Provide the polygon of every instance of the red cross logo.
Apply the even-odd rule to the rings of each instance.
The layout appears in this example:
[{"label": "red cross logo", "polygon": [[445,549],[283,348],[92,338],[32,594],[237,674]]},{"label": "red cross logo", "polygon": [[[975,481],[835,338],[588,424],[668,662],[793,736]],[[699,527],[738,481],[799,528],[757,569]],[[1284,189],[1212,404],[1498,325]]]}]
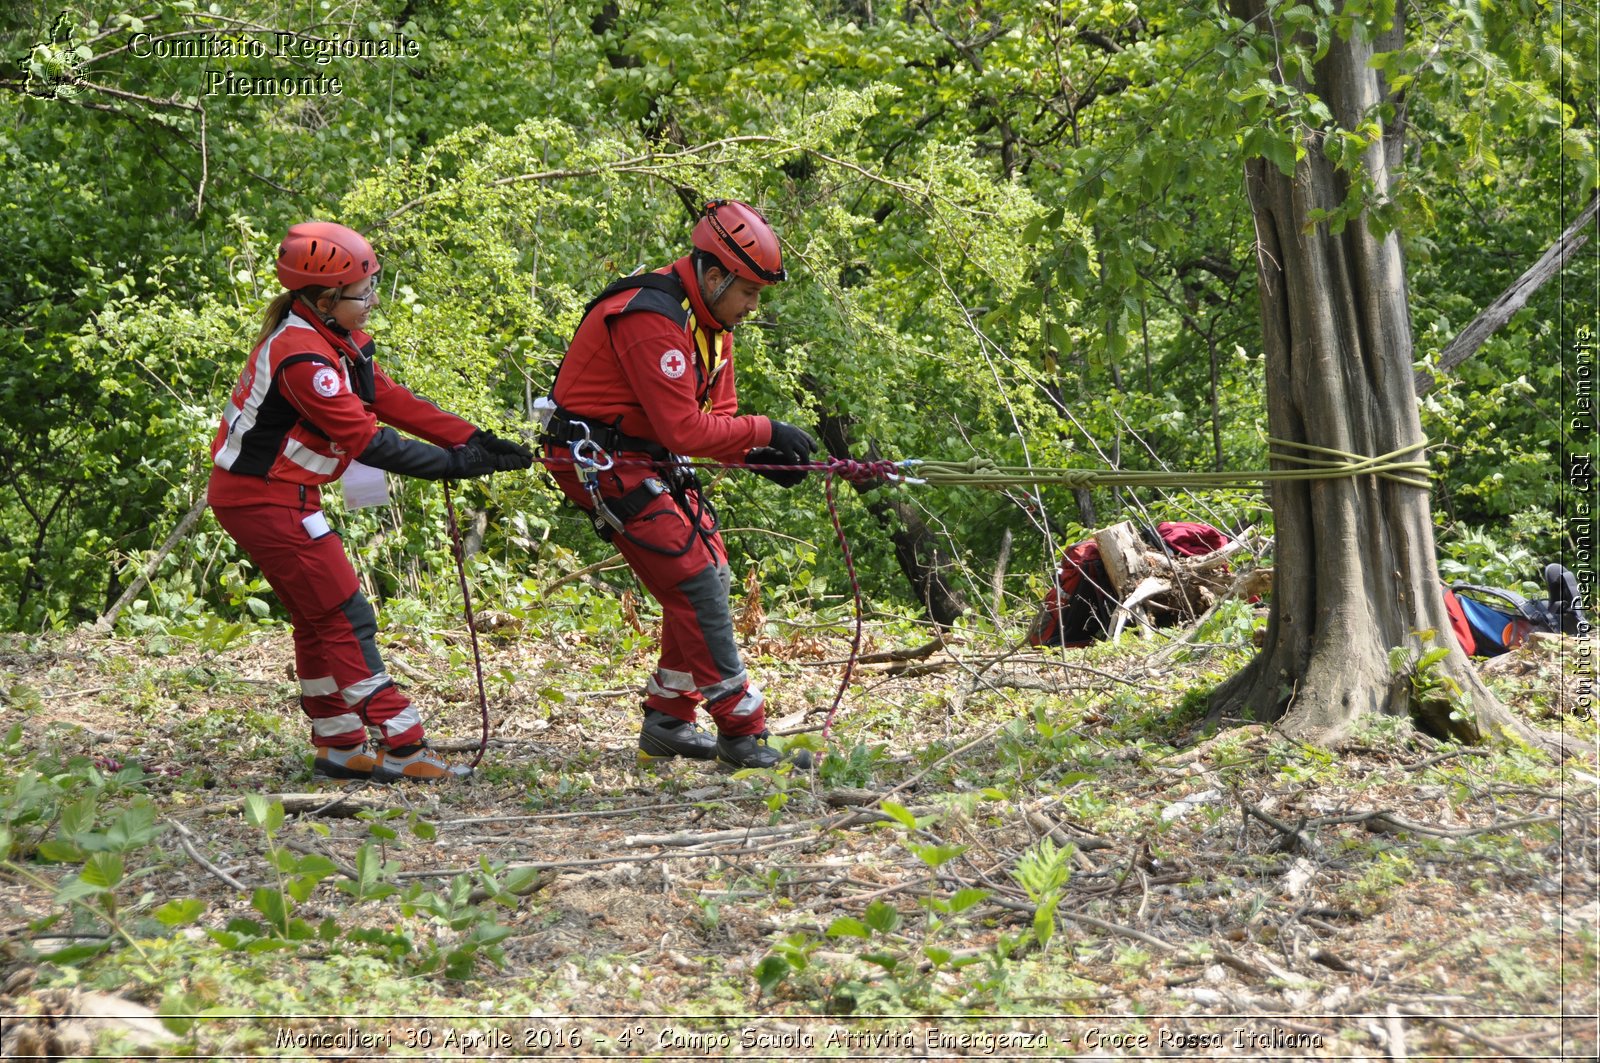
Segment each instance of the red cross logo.
[{"label": "red cross logo", "polygon": [[661,356],[660,363],[661,370],[665,376],[671,379],[677,379],[683,376],[687,366],[686,360],[682,352],[675,349],[670,349]]}]

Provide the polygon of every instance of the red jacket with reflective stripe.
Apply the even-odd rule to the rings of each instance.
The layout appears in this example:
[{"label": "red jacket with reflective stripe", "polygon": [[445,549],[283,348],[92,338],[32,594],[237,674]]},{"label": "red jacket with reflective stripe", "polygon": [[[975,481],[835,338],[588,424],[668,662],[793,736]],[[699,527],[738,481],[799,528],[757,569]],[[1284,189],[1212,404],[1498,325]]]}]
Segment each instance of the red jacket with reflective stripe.
[{"label": "red jacket with reflective stripe", "polygon": [[475,426],[394,383],[375,363],[372,337],[360,331],[339,335],[296,303],[278,327],[252,352],[229,398],[211,448],[214,462],[207,494],[211,506],[277,504],[312,509],[320,504],[319,486],[337,480],[374,439],[381,421],[442,447],[464,444]]},{"label": "red jacket with reflective stripe", "polygon": [[739,462],[751,449],[769,444],[772,424],[765,416],[737,415],[732,334],[718,328],[702,301],[689,257],[656,272],[676,274],[687,296],[677,305],[665,294],[648,288],[621,292],[602,301],[584,318],[565,356],[551,397],[573,416],[618,428],[622,433],[656,441],[675,454]]}]

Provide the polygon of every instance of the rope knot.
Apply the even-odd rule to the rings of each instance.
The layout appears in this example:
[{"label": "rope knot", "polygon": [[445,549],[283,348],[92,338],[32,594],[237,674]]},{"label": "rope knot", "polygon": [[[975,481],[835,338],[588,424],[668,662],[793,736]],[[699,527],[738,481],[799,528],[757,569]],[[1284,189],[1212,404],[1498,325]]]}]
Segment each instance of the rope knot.
[{"label": "rope knot", "polygon": [[859,486],[893,479],[898,476],[899,470],[897,463],[888,460],[860,461],[853,459],[830,458],[826,467],[828,472]]}]

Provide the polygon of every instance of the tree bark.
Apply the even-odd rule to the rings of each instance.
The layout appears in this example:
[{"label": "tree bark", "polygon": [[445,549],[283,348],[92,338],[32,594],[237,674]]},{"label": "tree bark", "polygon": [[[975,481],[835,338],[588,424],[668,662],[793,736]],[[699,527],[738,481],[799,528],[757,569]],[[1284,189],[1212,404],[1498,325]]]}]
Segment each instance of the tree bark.
[{"label": "tree bark", "polygon": [[[1436,567],[1429,492],[1371,476],[1313,481],[1275,481],[1269,494],[1276,524],[1276,580],[1264,650],[1213,695],[1210,721],[1244,718],[1273,723],[1289,737],[1329,748],[1341,746],[1363,718],[1374,714],[1411,715],[1424,729],[1464,741],[1479,741],[1509,730],[1532,742],[1541,737],[1510,714],[1480,681],[1470,662],[1451,638]],[[1405,273],[1396,233],[1377,238],[1359,216],[1335,235],[1326,223],[1310,224],[1311,211],[1336,209],[1346,200],[1350,176],[1329,163],[1313,130],[1291,178],[1261,157],[1247,163],[1246,174],[1257,233],[1258,290],[1264,339],[1269,432],[1277,439],[1378,456],[1423,442],[1411,372],[1412,348]],[[1381,96],[1368,42],[1329,34],[1327,54],[1315,65],[1315,89],[1344,130],[1371,119]],[[1409,677],[1390,669],[1389,650],[1407,646],[1415,658],[1438,644],[1450,652],[1432,668],[1431,678],[1457,685],[1471,711],[1453,714],[1440,701],[1418,703]],[[1384,142],[1369,148],[1362,161],[1375,188],[1390,187]],[[1261,0],[1236,0],[1235,10],[1280,34]],[[1426,645],[1415,632],[1436,632]]]}]

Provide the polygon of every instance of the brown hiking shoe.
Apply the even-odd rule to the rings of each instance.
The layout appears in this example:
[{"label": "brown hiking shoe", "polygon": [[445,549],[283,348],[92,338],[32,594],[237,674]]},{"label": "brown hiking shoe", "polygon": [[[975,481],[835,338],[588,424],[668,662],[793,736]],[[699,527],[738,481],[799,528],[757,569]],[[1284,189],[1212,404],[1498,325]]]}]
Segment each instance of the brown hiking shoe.
[{"label": "brown hiking shoe", "polygon": [[461,780],[471,775],[472,768],[462,765],[452,765],[443,760],[438,753],[424,744],[409,754],[398,756],[391,750],[380,750],[372,774],[373,779],[380,782],[409,781],[436,782]]},{"label": "brown hiking shoe", "polygon": [[330,747],[317,747],[313,767],[313,780],[358,780],[371,778],[379,759],[365,743],[357,746],[344,748]]}]

